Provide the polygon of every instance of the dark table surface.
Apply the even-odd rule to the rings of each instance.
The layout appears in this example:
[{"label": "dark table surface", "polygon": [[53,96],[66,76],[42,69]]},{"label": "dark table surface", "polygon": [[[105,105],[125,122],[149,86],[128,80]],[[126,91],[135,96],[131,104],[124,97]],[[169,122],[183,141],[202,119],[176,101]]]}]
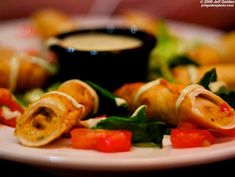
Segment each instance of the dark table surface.
[{"label": "dark table surface", "polygon": [[235,159],[226,160],[207,164],[206,164],[187,167],[171,169],[163,170],[139,171],[128,171],[122,172],[118,171],[118,172],[87,171],[82,171],[84,170],[69,173],[65,171],[50,171],[43,169],[39,169],[39,168],[24,164],[5,160],[0,160],[1,177],[26,177],[30,176],[35,177],[55,177],[64,176],[93,177],[106,177],[119,176],[123,177],[128,176],[143,176],[145,177],[150,176],[154,176],[159,177],[164,176],[197,177],[201,177],[206,176],[210,177],[223,176],[223,177],[228,176],[234,176],[235,163]]}]

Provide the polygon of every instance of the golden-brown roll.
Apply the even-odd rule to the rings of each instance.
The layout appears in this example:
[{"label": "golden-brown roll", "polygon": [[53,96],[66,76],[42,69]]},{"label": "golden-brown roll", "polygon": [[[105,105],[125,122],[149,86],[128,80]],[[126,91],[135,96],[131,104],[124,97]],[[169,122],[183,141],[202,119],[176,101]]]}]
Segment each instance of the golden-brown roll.
[{"label": "golden-brown roll", "polygon": [[209,65],[221,63],[223,62],[223,59],[220,51],[217,49],[209,45],[205,45],[207,44],[199,46],[198,46],[186,52],[186,55],[190,57],[192,60],[201,65]]},{"label": "golden-brown roll", "polygon": [[189,66],[181,66],[175,67],[172,71],[174,78],[176,83],[184,84],[188,85],[186,84],[198,83],[200,80],[204,75],[207,72],[213,68],[215,68],[217,73],[217,79],[224,82],[229,88],[234,89],[235,89],[235,64],[231,63],[225,63],[223,64],[209,65],[199,66],[201,67]]},{"label": "golden-brown roll", "polygon": [[78,80],[69,80],[60,86],[57,91],[48,92],[41,97],[33,103],[27,108],[22,116],[18,118],[16,126],[15,133],[19,140],[23,145],[30,146],[36,146],[34,147],[45,145],[58,138],[63,134],[67,132],[75,125],[79,124],[79,120],[85,118],[89,114],[97,110],[98,102],[98,97],[95,92],[90,86],[83,82]]},{"label": "golden-brown roll", "polygon": [[136,83],[127,84],[120,88],[115,92],[116,95],[127,100],[130,106],[131,111],[132,111],[141,105],[147,105],[147,114],[148,118],[153,119],[159,119],[163,121],[172,125],[176,125],[182,121],[188,121],[194,123],[200,127],[218,130],[222,129],[222,130],[235,128],[235,117],[234,110],[222,99],[216,95],[199,85],[195,84],[184,87],[185,86],[170,83],[163,79],[158,79],[145,84],[140,85],[140,83],[136,84]]},{"label": "golden-brown roll", "polygon": [[223,62],[231,63],[235,63],[235,31],[230,31],[232,32],[227,33],[220,38],[218,42],[218,49],[220,52],[223,58]]},{"label": "golden-brown roll", "polygon": [[75,22],[67,15],[63,12],[59,10],[55,9],[41,9],[43,10],[36,11],[32,16],[32,20],[34,25],[40,36],[44,39],[46,39],[55,35],[59,33],[65,32],[73,29],[77,26]]},{"label": "golden-brown roll", "polygon": [[50,65],[49,62],[41,58],[34,56],[30,56],[26,54],[22,54],[17,52],[12,49],[7,48],[3,47],[0,47],[0,87],[8,88],[12,91],[25,91],[26,89],[30,89],[38,87],[42,87],[46,82],[48,78],[52,73],[50,69],[49,70]]},{"label": "golden-brown roll", "polygon": [[126,11],[122,13],[122,16],[125,21],[126,22],[128,26],[135,26],[140,29],[150,33],[154,35],[156,35],[158,32],[158,20],[149,14],[138,11],[134,11],[132,10],[130,11]]}]

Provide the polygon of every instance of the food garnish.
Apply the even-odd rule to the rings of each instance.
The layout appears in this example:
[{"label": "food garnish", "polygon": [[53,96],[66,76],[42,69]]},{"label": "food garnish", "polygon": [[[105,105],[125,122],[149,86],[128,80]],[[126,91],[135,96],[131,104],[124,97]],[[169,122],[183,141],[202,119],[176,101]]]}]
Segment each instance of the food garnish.
[{"label": "food garnish", "polygon": [[9,90],[4,88],[0,88],[0,123],[14,128],[16,125],[16,120],[24,111],[23,107],[18,103],[12,94]]}]

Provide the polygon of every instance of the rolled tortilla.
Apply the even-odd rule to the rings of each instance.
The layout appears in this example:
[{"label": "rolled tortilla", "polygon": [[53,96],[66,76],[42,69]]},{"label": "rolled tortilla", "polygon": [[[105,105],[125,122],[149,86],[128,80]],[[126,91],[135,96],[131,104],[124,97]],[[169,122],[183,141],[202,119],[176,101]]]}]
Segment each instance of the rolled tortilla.
[{"label": "rolled tortilla", "polygon": [[[145,84],[135,83],[127,84],[120,88],[115,92],[116,95],[123,98],[127,100],[130,106],[130,111],[132,111],[141,105],[147,105],[147,114],[148,118],[153,119],[159,119],[165,122],[176,126],[179,122],[184,121],[188,121],[194,123],[200,127],[218,130],[219,129],[230,129],[235,128],[235,117],[234,110],[222,99],[216,95],[199,85],[195,84],[190,85],[186,87],[181,85],[175,84],[170,83],[163,79],[159,79]],[[222,109],[225,107],[227,109]]]},{"label": "rolled tortilla", "polygon": [[71,20],[72,18],[64,12],[57,9],[53,9],[47,8],[49,9],[42,9],[38,11],[37,11],[33,14],[32,15],[32,21],[37,30],[37,31],[42,38],[45,39],[57,35],[57,34],[75,29],[77,26],[78,25],[74,22],[76,21]]},{"label": "rolled tortilla", "polygon": [[38,87],[42,87],[46,82],[48,78],[51,74],[47,67],[49,65],[50,65],[47,61],[41,58],[33,56],[30,56],[26,54],[20,54],[13,50],[8,48],[0,47],[0,87],[8,88],[12,91],[25,91],[26,89],[30,89]]},{"label": "rolled tortilla", "polygon": [[213,46],[206,44],[205,44],[193,48],[186,52],[186,55],[191,59],[200,65],[207,65],[218,64],[223,62],[223,57],[218,49],[213,47]]},{"label": "rolled tortilla", "polygon": [[189,84],[198,83],[205,73],[214,68],[216,69],[218,80],[223,81],[229,88],[234,89],[235,89],[235,76],[234,78],[235,72],[235,64],[231,64],[227,63],[226,64],[208,65],[197,67],[191,65],[187,66],[181,66],[175,67],[172,71],[173,75],[175,79],[176,83],[183,84]]},{"label": "rolled tortilla", "polygon": [[62,135],[70,130],[73,126],[78,124],[80,119],[84,118],[89,114],[97,110],[98,102],[98,97],[95,92],[90,86],[83,82],[78,80],[71,80],[64,83],[59,87],[57,91],[48,92],[41,97],[33,103],[27,108],[22,116],[18,118],[16,126],[15,133],[21,143],[22,144],[28,146],[40,146],[45,145],[56,139]]},{"label": "rolled tortilla", "polygon": [[218,43],[218,49],[220,52],[223,58],[222,62],[230,63],[234,63],[235,62],[234,58],[235,60],[235,31],[233,31],[226,33],[226,34],[219,38]]}]

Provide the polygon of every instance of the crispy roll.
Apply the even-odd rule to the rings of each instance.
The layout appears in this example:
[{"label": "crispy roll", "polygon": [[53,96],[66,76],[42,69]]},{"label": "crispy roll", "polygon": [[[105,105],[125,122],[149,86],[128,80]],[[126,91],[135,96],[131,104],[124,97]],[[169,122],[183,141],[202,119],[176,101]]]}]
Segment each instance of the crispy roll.
[{"label": "crispy roll", "polygon": [[235,76],[234,78],[235,72],[235,64],[230,64],[226,63],[228,64],[207,65],[198,67],[191,66],[180,66],[173,69],[172,72],[176,82],[182,84],[190,84],[199,82],[205,73],[213,68],[215,68],[217,73],[218,79],[219,80],[225,82],[228,87],[232,89],[235,89]]},{"label": "crispy roll", "polygon": [[218,50],[220,51],[223,58],[223,62],[232,63],[234,63],[235,61],[235,31],[230,31],[232,32],[227,33],[220,38],[218,42],[219,43],[218,46]]},{"label": "crispy roll", "polygon": [[46,82],[48,78],[51,74],[53,74],[49,68],[50,68],[50,64],[45,60],[41,58],[35,56],[31,56],[24,54],[17,53],[17,52],[13,50],[8,48],[0,47],[0,87],[8,88],[12,91],[24,91],[27,89],[29,89],[38,87],[42,87]]},{"label": "crispy roll", "polygon": [[79,120],[85,118],[89,114],[97,110],[98,102],[98,97],[95,92],[90,86],[83,82],[78,80],[69,80],[60,86],[57,91],[48,92],[41,97],[27,108],[22,116],[18,118],[16,126],[15,133],[19,140],[23,145],[30,146],[40,146],[45,145],[61,136],[63,134],[67,132],[75,125],[79,124]]},{"label": "crispy roll", "polygon": [[[176,126],[180,121],[188,121],[193,123],[204,128],[215,129],[215,130],[222,129],[230,129],[235,128],[235,119],[234,110],[222,99],[211,92],[205,89],[201,86],[196,84],[190,85],[186,87],[176,84],[172,84],[163,79],[159,79],[145,84],[135,83],[127,84],[120,88],[115,92],[116,95],[123,98],[127,100],[130,106],[130,111],[132,111],[141,105],[147,105],[147,116],[151,119],[159,119],[165,122]],[[226,110],[221,108],[226,107]]]},{"label": "crispy roll", "polygon": [[209,65],[221,63],[223,62],[223,59],[221,54],[219,50],[218,52],[218,49],[211,47],[213,46],[207,45],[202,45],[197,47],[196,47],[188,51],[186,54],[188,56],[193,60],[199,64],[202,65]]},{"label": "crispy roll", "polygon": [[126,11],[122,13],[122,16],[125,21],[126,22],[128,26],[135,26],[140,29],[148,32],[154,35],[158,33],[158,20],[149,14],[138,11],[133,11],[134,10],[130,11]]},{"label": "crispy roll", "polygon": [[36,12],[32,15],[32,20],[40,36],[44,39],[46,39],[55,35],[59,33],[65,32],[70,30],[75,29],[76,25],[74,21],[71,20],[69,16],[68,16],[64,13],[58,10],[52,9],[43,9]]}]

